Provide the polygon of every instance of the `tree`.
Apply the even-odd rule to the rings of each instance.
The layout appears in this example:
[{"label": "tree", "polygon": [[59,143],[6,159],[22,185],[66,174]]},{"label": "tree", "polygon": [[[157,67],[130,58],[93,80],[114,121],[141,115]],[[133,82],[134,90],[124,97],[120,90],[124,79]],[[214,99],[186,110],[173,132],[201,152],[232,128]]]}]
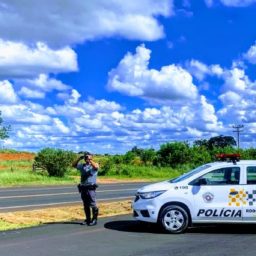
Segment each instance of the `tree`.
[{"label": "tree", "polygon": [[1,116],[1,110],[0,112],[0,139],[5,139],[9,137],[8,134],[8,133],[10,130],[10,126],[3,126],[3,120]]},{"label": "tree", "polygon": [[174,168],[180,165],[184,164],[189,163],[191,159],[190,148],[187,142],[172,142],[170,143],[162,144],[160,147],[159,151],[157,153],[159,157],[158,158],[158,162],[162,165],[174,167]]},{"label": "tree", "polygon": [[141,155],[141,160],[142,160],[144,164],[148,165],[153,163],[154,159],[156,158],[156,154],[155,150],[151,148],[152,149],[147,149],[143,150],[142,154]]},{"label": "tree", "polygon": [[211,151],[214,148],[220,148],[231,147],[236,146],[236,142],[235,139],[231,136],[227,136],[219,135],[221,136],[216,136],[209,139],[208,143],[208,147]]},{"label": "tree", "polygon": [[200,140],[195,140],[193,144],[195,145],[193,146],[199,147],[203,147],[208,148],[208,140],[206,139],[198,139]]},{"label": "tree", "polygon": [[140,148],[139,148],[136,146],[134,146],[131,150],[132,153],[136,154],[136,156],[141,156],[144,150]]}]

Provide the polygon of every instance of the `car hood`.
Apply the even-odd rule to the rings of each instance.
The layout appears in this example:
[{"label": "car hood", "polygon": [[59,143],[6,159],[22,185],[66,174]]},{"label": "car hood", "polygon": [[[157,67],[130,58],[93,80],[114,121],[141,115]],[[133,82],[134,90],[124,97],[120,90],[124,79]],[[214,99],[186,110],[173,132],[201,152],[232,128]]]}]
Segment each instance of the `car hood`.
[{"label": "car hood", "polygon": [[160,182],[144,186],[142,188],[138,189],[137,193],[138,192],[141,193],[146,192],[159,191],[164,190],[168,190],[173,187],[173,183],[172,185],[169,181],[162,181],[164,182]]}]

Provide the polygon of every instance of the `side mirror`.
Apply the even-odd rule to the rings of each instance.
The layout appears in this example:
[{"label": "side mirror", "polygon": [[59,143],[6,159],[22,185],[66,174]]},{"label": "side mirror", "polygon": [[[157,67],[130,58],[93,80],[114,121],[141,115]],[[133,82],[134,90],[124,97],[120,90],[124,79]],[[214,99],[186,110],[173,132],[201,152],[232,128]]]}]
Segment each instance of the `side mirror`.
[{"label": "side mirror", "polygon": [[200,178],[199,181],[199,185],[207,185],[207,181],[206,178]]}]

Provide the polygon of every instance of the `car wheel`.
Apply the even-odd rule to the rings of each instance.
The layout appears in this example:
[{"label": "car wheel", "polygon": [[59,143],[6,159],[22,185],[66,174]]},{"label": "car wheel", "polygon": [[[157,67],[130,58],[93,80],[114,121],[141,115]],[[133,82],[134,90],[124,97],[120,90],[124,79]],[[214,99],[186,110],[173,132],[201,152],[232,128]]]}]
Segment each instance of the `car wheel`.
[{"label": "car wheel", "polygon": [[189,217],[187,211],[183,208],[177,205],[173,205],[169,206],[166,206],[162,211],[159,218],[159,222],[161,226],[165,231],[169,233],[176,234],[182,233],[187,229],[189,222]]}]

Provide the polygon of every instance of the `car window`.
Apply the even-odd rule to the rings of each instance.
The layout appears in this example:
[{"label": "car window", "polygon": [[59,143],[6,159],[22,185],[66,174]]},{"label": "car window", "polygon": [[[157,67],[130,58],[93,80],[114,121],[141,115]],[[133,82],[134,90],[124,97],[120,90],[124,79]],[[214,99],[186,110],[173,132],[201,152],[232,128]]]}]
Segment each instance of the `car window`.
[{"label": "car window", "polygon": [[206,165],[200,166],[180,176],[171,180],[168,181],[171,183],[173,183],[180,182],[191,177],[196,174],[206,169],[211,167],[211,165],[207,164]]},{"label": "car window", "polygon": [[238,167],[225,167],[227,168],[222,168],[214,170],[202,176],[198,179],[196,180],[203,180],[203,184],[201,181],[201,185],[222,185],[239,184],[240,180],[240,168]]},{"label": "car window", "polygon": [[255,167],[253,166],[249,166],[251,167],[247,167],[247,184],[256,184],[256,165]]}]

